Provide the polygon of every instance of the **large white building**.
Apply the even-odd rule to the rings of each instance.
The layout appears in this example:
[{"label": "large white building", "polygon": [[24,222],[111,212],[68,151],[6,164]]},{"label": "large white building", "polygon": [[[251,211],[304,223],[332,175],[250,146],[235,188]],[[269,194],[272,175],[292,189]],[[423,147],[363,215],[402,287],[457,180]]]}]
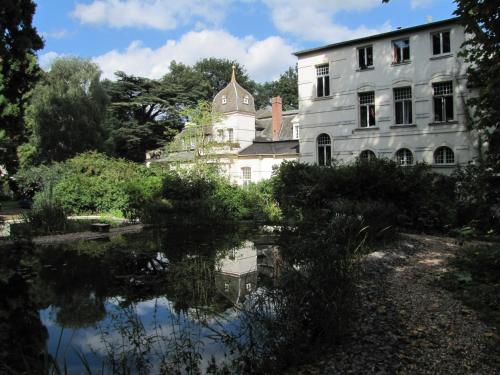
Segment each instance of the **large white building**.
[{"label": "large white building", "polygon": [[297,52],[298,64],[300,147],[300,161],[328,165],[334,160],[347,163],[358,157],[369,159],[375,157],[391,158],[403,165],[425,162],[446,173],[456,166],[468,163],[478,156],[477,138],[468,129],[468,114],[465,102],[472,94],[466,83],[466,65],[459,54],[465,36],[463,27],[454,19],[441,21]]},{"label": "large white building", "polygon": [[[263,110],[256,112],[253,96],[237,82],[234,67],[231,79],[227,86],[218,93],[213,100],[212,107],[215,112],[221,115],[221,119],[207,129],[206,136],[214,142],[210,153],[216,156],[217,162],[221,169],[230,179],[235,184],[244,185],[270,178],[274,170],[285,160],[297,160],[299,151],[297,111],[282,111],[282,102],[280,97],[272,98],[272,110]],[[193,162],[195,157],[196,142],[188,143],[182,151],[166,154],[161,150],[149,151],[146,157],[147,163],[156,162],[162,162],[173,163],[180,160],[184,166],[189,166]]]}]

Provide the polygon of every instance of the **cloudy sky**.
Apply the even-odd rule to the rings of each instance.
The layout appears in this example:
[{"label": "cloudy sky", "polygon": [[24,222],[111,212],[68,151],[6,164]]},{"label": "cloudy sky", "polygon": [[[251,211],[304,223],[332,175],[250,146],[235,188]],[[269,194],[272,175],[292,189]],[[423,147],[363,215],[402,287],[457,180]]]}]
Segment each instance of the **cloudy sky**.
[{"label": "cloudy sky", "polygon": [[39,53],[40,63],[46,68],[55,56],[74,55],[93,59],[102,69],[104,77],[112,78],[115,71],[122,70],[129,74],[158,78],[167,72],[171,60],[191,64],[204,57],[219,57],[238,61],[245,66],[252,79],[260,82],[275,79],[290,66],[294,66],[296,58],[291,54],[295,51],[390,30],[425,23],[430,16],[435,21],[452,17],[455,7],[452,0],[393,0],[388,4],[381,5],[381,0],[35,0],[37,7],[34,23],[45,40],[45,48]]}]

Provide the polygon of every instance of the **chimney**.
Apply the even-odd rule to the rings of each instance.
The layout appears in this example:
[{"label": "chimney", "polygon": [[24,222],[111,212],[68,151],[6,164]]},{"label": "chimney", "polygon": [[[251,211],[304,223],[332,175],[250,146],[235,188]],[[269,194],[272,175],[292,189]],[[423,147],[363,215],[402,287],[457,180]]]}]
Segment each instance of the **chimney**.
[{"label": "chimney", "polygon": [[272,140],[274,141],[278,141],[282,122],[282,100],[280,96],[277,96],[272,98]]}]

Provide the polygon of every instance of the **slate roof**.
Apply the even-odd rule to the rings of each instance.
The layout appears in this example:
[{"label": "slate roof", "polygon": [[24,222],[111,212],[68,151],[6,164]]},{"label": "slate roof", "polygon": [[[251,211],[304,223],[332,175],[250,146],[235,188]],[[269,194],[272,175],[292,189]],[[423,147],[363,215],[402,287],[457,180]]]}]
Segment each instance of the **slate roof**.
[{"label": "slate roof", "polygon": [[297,140],[275,141],[277,142],[267,141],[259,141],[255,140],[253,144],[242,150],[237,154],[242,155],[272,155],[295,154],[299,154],[299,141]]},{"label": "slate roof", "polygon": [[[234,65],[231,80],[228,85],[216,94],[213,101],[213,109],[217,112],[222,113],[241,112],[255,114],[255,105],[253,96],[236,81],[235,74],[235,68]],[[226,100],[226,104],[223,104],[223,99],[224,95]],[[246,99],[247,103],[244,103]]]},{"label": "slate roof", "polygon": [[[272,114],[270,110],[267,110],[257,113],[256,120],[256,141],[272,141]],[[292,121],[297,114],[298,114],[298,110],[292,110],[290,111],[284,111],[282,114],[282,120],[281,129],[279,135],[279,141],[293,140],[293,126]]]}]

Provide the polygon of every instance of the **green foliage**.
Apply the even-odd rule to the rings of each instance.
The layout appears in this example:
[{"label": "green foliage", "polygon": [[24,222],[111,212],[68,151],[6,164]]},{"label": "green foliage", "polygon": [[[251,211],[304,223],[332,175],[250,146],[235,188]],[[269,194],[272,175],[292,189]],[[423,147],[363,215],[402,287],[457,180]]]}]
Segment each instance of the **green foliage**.
[{"label": "green foliage", "polygon": [[451,262],[453,267],[440,279],[441,285],[450,290],[469,307],[478,311],[482,319],[489,324],[494,326],[500,329],[500,247],[497,243],[493,245],[467,245],[458,251],[456,257]]},{"label": "green foliage", "polygon": [[468,84],[476,89],[478,96],[467,101],[473,112],[470,119],[472,127],[477,130],[481,137],[489,143],[489,160],[496,170],[500,171],[500,110],[498,104],[498,99],[500,95],[500,38],[500,8],[497,1],[455,0],[457,8],[454,14],[458,16],[465,28],[467,36],[462,53],[466,62],[471,63],[468,67]]},{"label": "green foliage", "polygon": [[120,159],[115,159],[94,152],[79,155],[62,163],[55,163],[49,166],[43,166],[35,167],[22,171],[16,175],[19,191],[31,196],[36,192],[35,199],[40,194],[44,194],[49,188],[53,187],[53,196],[69,214],[86,214],[119,211],[131,218],[136,217],[143,204],[161,191],[163,171],[159,168],[150,168]]},{"label": "green foliage", "polygon": [[[353,164],[328,167],[322,167],[297,163],[286,163],[281,166],[275,181],[275,190],[276,198],[287,220],[296,221],[306,216],[315,215],[318,210],[331,210],[330,206],[340,200],[366,203],[372,212],[366,214],[374,220],[365,223],[373,228],[398,227],[432,231],[443,229],[453,221],[454,215],[453,207],[454,193],[453,179],[432,173],[429,167],[421,164],[410,168],[399,167],[394,161],[378,159],[370,162],[359,160]],[[375,211],[381,215],[379,220]]]},{"label": "green foliage", "polygon": [[25,213],[23,215],[24,222],[28,224],[30,229],[31,234],[48,234],[61,233],[65,231],[68,224],[67,215],[66,211],[58,200],[58,199],[53,196],[51,189],[48,189],[37,195],[34,201],[32,209]]},{"label": "green foliage", "polygon": [[[55,161],[63,161],[77,154],[85,151],[102,149],[103,130],[102,125],[105,110],[107,103],[107,97],[100,82],[100,70],[95,64],[87,60],[76,58],[61,58],[54,61],[48,74],[35,88],[27,116],[27,121],[30,127],[31,134],[29,143],[36,149],[36,153],[29,152],[35,163],[45,163]],[[23,155],[27,153],[25,149],[21,149]]]},{"label": "green foliage", "polygon": [[25,134],[23,118],[29,92],[39,77],[40,71],[35,58],[35,52],[43,48],[43,41],[32,24],[33,17],[36,5],[32,0],[3,0],[0,12],[0,122],[5,133],[5,137],[0,140],[0,165],[6,166],[9,172],[13,173],[17,167],[16,147],[24,140]]},{"label": "green foliage", "polygon": [[261,84],[257,84],[254,93],[254,97],[257,108],[265,108],[271,104],[271,98],[275,96],[281,96],[284,110],[298,109],[298,76],[297,67],[293,68],[291,67],[286,71],[280,75],[279,79],[271,82],[266,82]]}]

